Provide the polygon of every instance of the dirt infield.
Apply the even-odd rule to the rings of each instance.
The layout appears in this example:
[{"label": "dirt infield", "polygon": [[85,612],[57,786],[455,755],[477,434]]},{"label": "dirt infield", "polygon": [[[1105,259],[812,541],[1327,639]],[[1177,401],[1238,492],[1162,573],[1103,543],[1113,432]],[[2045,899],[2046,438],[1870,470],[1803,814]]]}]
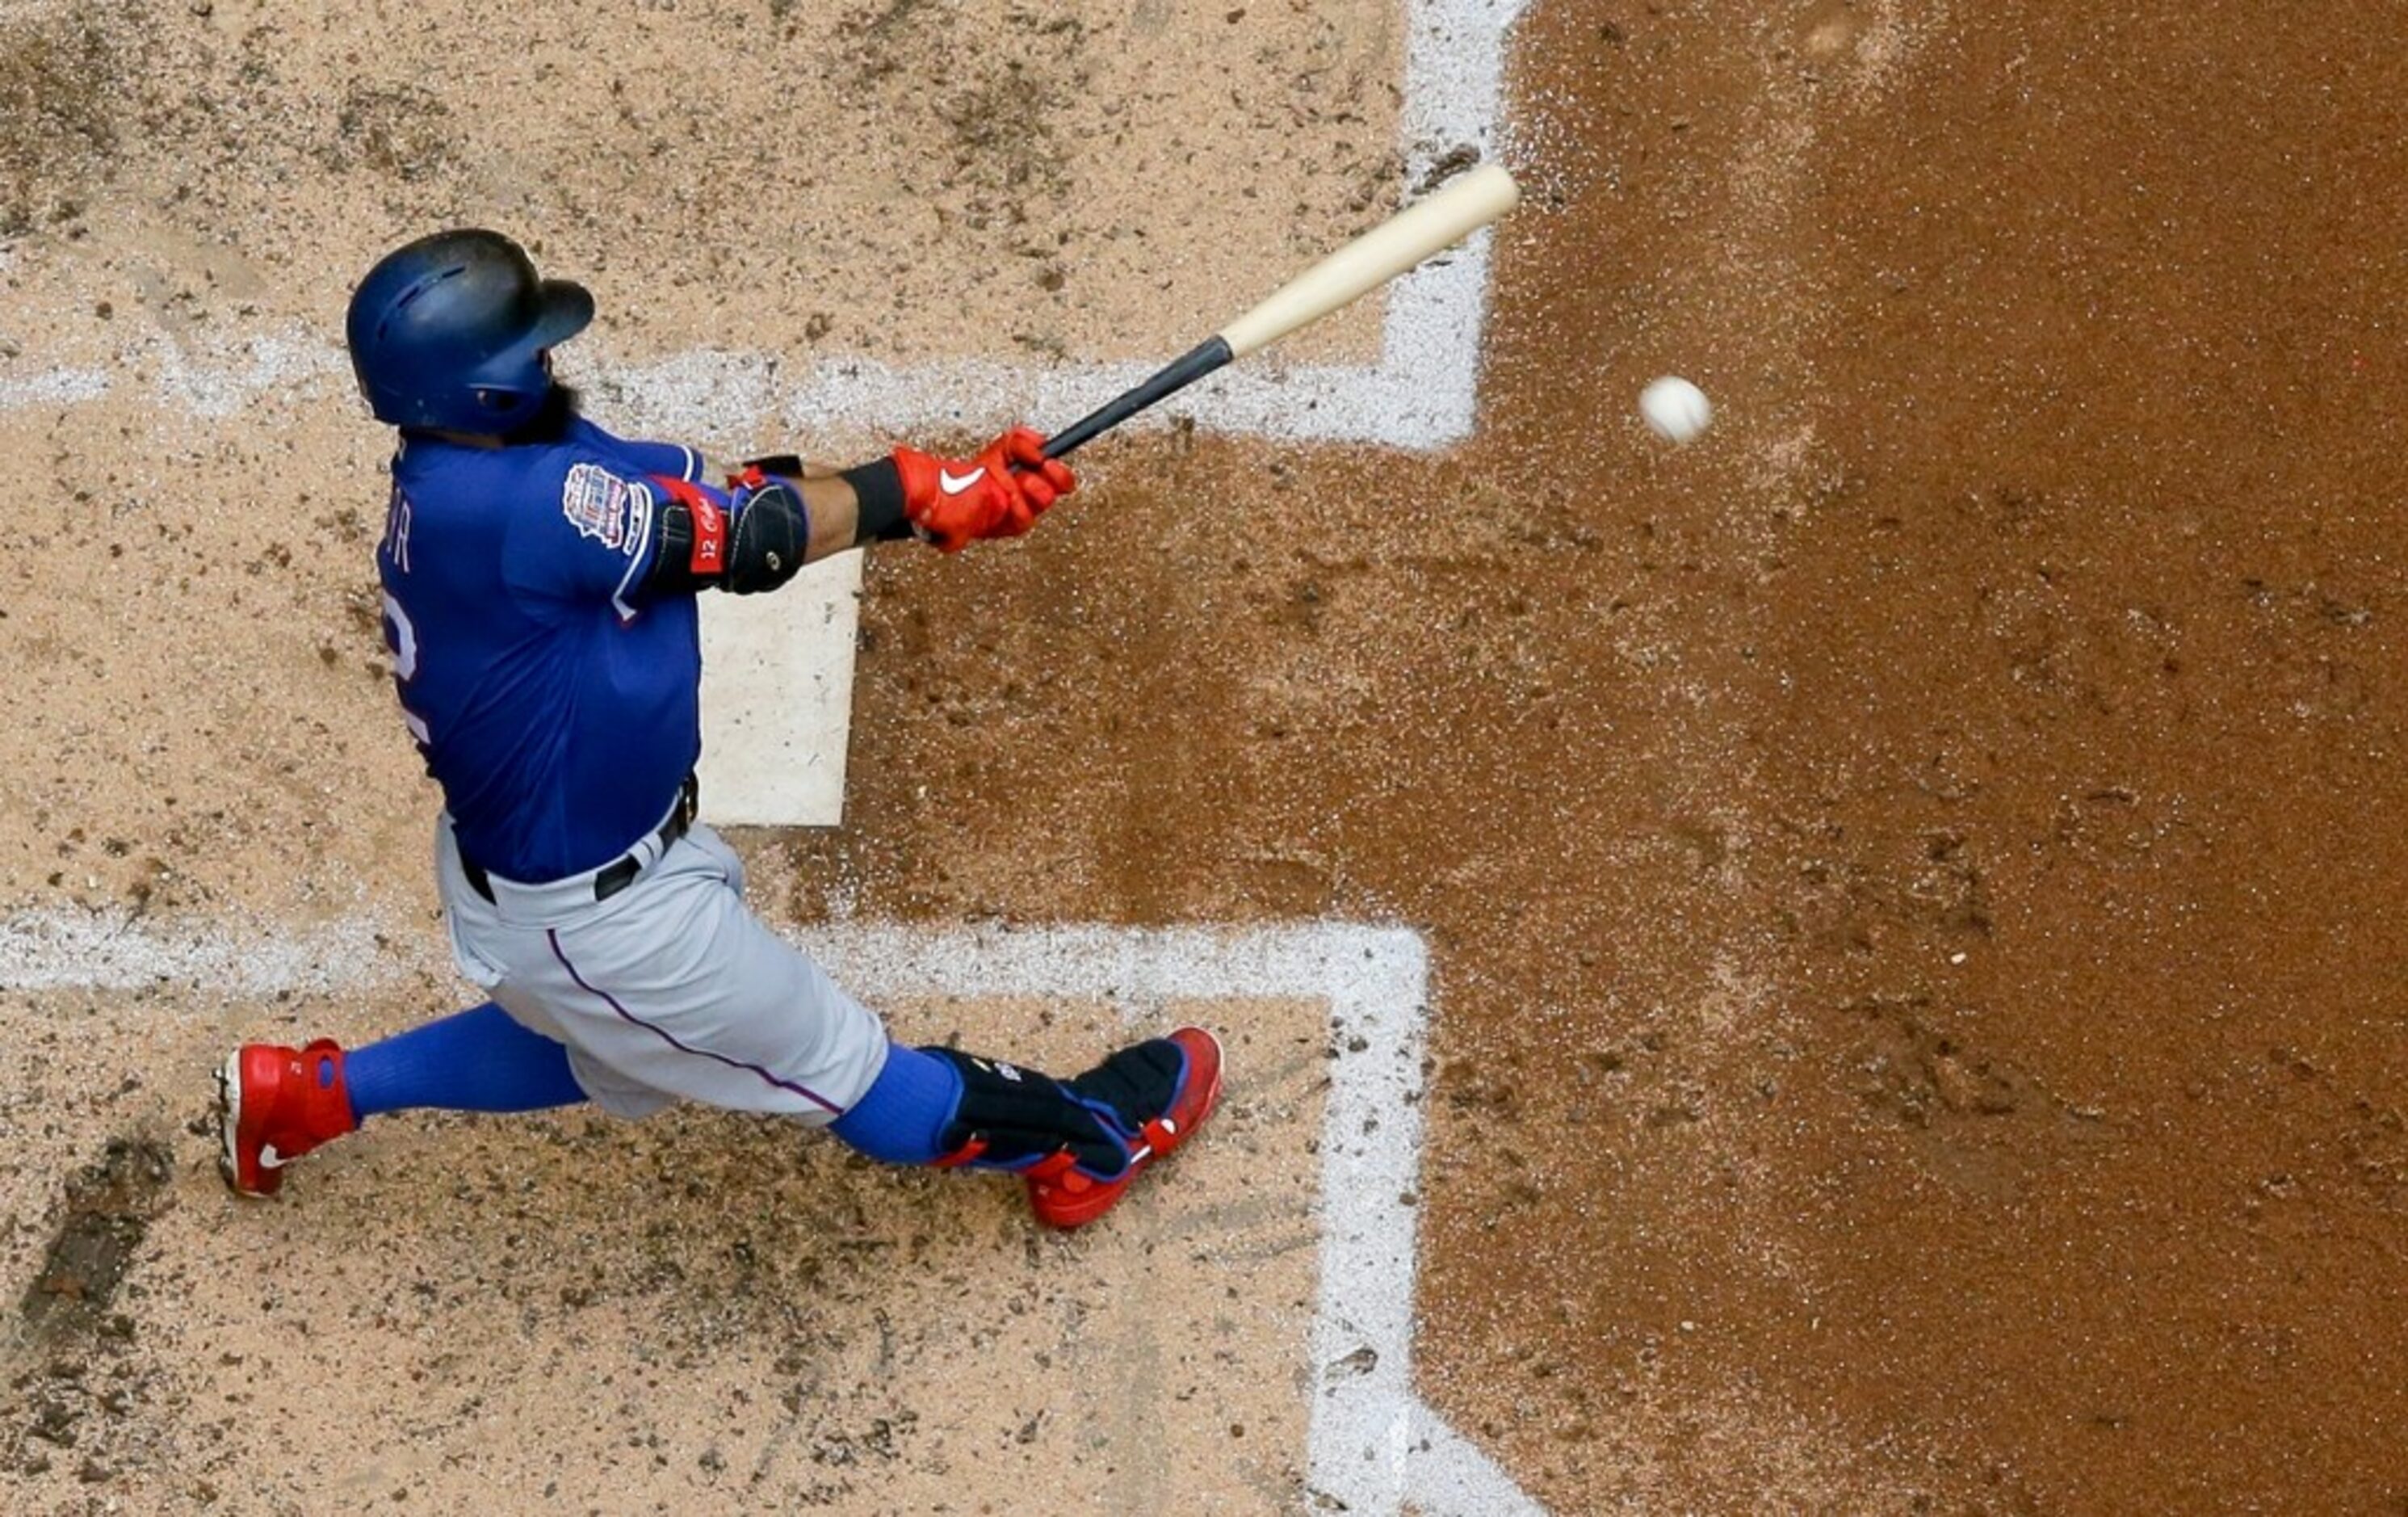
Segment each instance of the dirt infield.
[{"label": "dirt infield", "polygon": [[[119,1091],[94,1108],[64,1093],[113,1078],[93,1044],[40,1070],[20,1057],[5,1066],[14,1087],[40,1086],[75,1122],[151,1134],[111,1149],[66,1191],[69,1225],[37,1258],[12,1257],[10,1279],[31,1279],[9,1445],[13,1483],[59,1502],[87,1491],[155,1511],[511,1510],[1024,1510],[1003,1490],[1043,1488],[1058,1510],[1134,1510],[1189,1495],[1222,1510],[1273,1510],[1303,1482],[1306,1403],[1296,1394],[1314,1291],[1312,1159],[1287,1134],[1317,1125],[1322,1061],[1318,1005],[1217,1000],[1164,1016],[1208,1014],[1255,1077],[1223,1115],[1222,1162],[1103,1236],[1075,1242],[1033,1235],[1015,1188],[895,1176],[779,1126],[694,1110],[635,1129],[580,1111],[515,1122],[411,1121],[328,1162],[327,1185],[292,1206],[240,1207],[208,1195],[209,1175],[173,1176],[159,1098]],[[887,1009],[907,1026],[1015,1026],[1031,1057],[1073,1065],[1126,1031],[1110,1007],[896,1000]],[[203,1062],[220,1034],[202,1006],[170,996],[146,1009],[180,1029],[164,1053]],[[73,1007],[54,1000],[7,1019],[7,1047]],[[44,1146],[42,1177],[73,1172],[81,1155]]]},{"label": "dirt infield", "polygon": [[[2408,1042],[2403,1042],[2402,662],[2401,38],[2394,7],[1862,0],[1640,5],[1541,0],[1513,32],[1507,150],[1531,196],[1498,241],[1478,434],[1439,456],[1157,429],[1096,445],[1077,504],[996,553],[875,556],[868,568],[845,828],[741,838],[773,919],[927,924],[1402,922],[1422,934],[1434,979],[1413,1362],[1418,1394],[1548,1511],[2366,1512],[2408,1504]],[[599,22],[452,0],[397,22],[367,7],[74,3],[0,6],[0,455],[27,498],[0,585],[0,890],[14,915],[84,914],[131,941],[225,931],[270,944],[361,922],[397,981],[249,995],[217,983],[0,991],[8,1371],[0,1438],[13,1511],[905,1510],[1011,1513],[1147,1506],[1181,1467],[1226,1481],[1224,1510],[1310,1510],[1298,1217],[1244,1206],[1297,1183],[1322,1090],[1268,1001],[1225,1128],[1102,1242],[1038,1237],[997,1187],[884,1175],[765,1126],[684,1112],[630,1130],[576,1114],[522,1124],[396,1118],[295,1172],[287,1205],[236,1208],[208,1172],[207,1073],[236,1037],[373,1033],[452,1005],[423,867],[430,796],[393,714],[366,587],[381,439],[356,416],[331,338],[345,280],[394,236],[469,216],[525,233],[603,297],[593,373],[707,343],[879,360],[1153,355],[1400,194],[1399,11],[1389,6],[628,4]],[[896,1001],[898,1029],[1026,1047],[1045,1014],[1009,1003]],[[1666,370],[1705,386],[1718,425],[1688,450],[1651,440],[1631,401]],[[1101,1380],[1054,1395],[1018,1378],[1041,1355]],[[1368,311],[1314,352],[1346,361],[1377,340]],[[968,57],[977,82],[931,94],[919,80]],[[786,441],[742,415],[711,446]],[[1094,1008],[1045,1007],[1083,1047]]]}]

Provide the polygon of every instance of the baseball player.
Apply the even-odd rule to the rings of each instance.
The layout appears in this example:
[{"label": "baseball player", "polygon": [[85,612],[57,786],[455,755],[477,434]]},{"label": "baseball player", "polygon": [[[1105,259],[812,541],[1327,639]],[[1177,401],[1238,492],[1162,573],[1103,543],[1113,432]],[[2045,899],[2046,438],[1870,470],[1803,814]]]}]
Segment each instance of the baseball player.
[{"label": "baseball player", "polygon": [[946,551],[1024,532],[1076,482],[1025,427],[1006,432],[971,459],[940,458],[909,448],[843,471],[765,457],[713,484],[695,449],[617,438],[580,414],[574,392],[552,378],[549,351],[589,325],[595,302],[580,285],[539,278],[526,253],[501,234],[469,228],[413,240],[379,261],[352,294],[346,334],[358,382],[376,417],[399,428],[386,527],[376,553],[401,714],[445,800],[434,831],[437,888],[458,968],[490,998],[485,1004],[349,1051],[329,1041],[236,1047],[219,1074],[223,1174],[241,1195],[275,1195],[290,1163],[373,1116],[417,1106],[508,1113],[593,1101],[613,1115],[638,1119],[681,1099],[794,1117],[887,1163],[1000,1169],[1024,1177],[1039,1219],[1074,1228],[1108,1211],[1137,1176],[1188,1140],[1216,1106],[1222,1048],[1197,1027],[1119,1049],[1079,1076],[1058,1080],[1000,1060],[891,1041],[878,1018],[748,912],[739,859],[695,816],[699,746],[697,595],[775,591],[809,562],[877,541],[917,538]]}]

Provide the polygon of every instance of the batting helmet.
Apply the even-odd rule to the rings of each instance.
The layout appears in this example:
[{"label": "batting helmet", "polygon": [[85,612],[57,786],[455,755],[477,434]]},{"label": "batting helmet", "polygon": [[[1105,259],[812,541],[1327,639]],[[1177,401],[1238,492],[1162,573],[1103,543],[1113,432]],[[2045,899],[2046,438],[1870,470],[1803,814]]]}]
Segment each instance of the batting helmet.
[{"label": "batting helmet", "polygon": [[552,385],[545,351],[585,328],[595,313],[592,295],[577,283],[539,279],[527,253],[506,236],[481,228],[440,232],[408,243],[380,259],[353,292],[347,318],[347,341],[359,386],[378,419],[398,426],[502,435],[537,414]]}]

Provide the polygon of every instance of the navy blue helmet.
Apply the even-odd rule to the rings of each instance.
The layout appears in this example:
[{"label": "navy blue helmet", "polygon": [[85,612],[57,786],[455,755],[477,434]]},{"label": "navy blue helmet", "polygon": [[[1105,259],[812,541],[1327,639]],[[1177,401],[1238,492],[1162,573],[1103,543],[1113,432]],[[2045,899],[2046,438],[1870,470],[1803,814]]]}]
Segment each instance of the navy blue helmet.
[{"label": "navy blue helmet", "polygon": [[527,253],[501,233],[460,228],[418,238],[384,256],[365,278],[351,296],[347,322],[348,345],[359,385],[377,418],[397,426],[502,435],[538,415],[552,387],[547,350],[585,328],[595,311],[590,292],[574,282],[539,279]]}]

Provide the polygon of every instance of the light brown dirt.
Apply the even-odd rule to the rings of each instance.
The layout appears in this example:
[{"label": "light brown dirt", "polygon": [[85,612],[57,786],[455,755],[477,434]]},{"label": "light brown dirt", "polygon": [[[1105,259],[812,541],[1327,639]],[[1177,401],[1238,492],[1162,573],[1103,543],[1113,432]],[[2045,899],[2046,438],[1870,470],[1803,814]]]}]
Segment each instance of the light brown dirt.
[{"label": "light brown dirt", "polygon": [[[1304,1332],[1314,1308],[1314,1155],[1293,1134],[1319,1131],[1327,1010],[1322,1004],[1226,1000],[1158,1007],[1161,1027],[1207,1019],[1250,1077],[1215,1120],[1212,1163],[1177,1164],[1091,1235],[1041,1235],[1010,1181],[891,1173],[781,1123],[690,1109],[635,1127],[580,1110],[527,1119],[394,1118],[312,1163],[314,1184],[272,1206],[228,1197],[192,1135],[172,1131],[188,1082],[114,1084],[112,1039],[45,1040],[44,1030],[79,1015],[71,998],[47,998],[0,1016],[1,1074],[74,1128],[146,1134],[146,1147],[107,1163],[114,1188],[70,1185],[66,1245],[12,1238],[7,1279],[34,1282],[9,1357],[16,1384],[1,1441],[15,1510],[81,1510],[83,1495],[137,1511],[1024,1511],[1034,1489],[1054,1510],[1127,1510],[1193,1499],[1221,1510],[1278,1510],[1301,1487],[1305,1456]],[[1074,1068],[1133,1033],[1117,1008],[971,998],[885,1008],[931,1037],[1007,1028],[1030,1061]],[[245,1009],[179,993],[150,999],[152,1067],[200,1066]],[[71,1143],[32,1143],[23,1178],[0,1185],[21,1208],[79,1162]],[[317,1025],[346,1035],[374,1019],[321,1010]]]},{"label": "light brown dirt", "polygon": [[[1282,1506],[1304,1480],[1304,1338],[1315,1286],[1312,1212],[1325,1008],[1219,1003],[1202,1009],[1249,1071],[1214,1129],[1216,1166],[1089,1238],[1042,1235],[1009,1182],[883,1175],[786,1127],[688,1112],[631,1131],[577,1114],[511,1122],[402,1119],[323,1157],[322,1185],[276,1206],[237,1206],[214,1177],[208,1076],[234,1041],[331,1033],[353,1044],[462,1003],[439,959],[424,860],[433,798],[394,719],[367,558],[391,437],[362,415],[335,346],[349,282],[394,241],[455,220],[498,224],[597,291],[605,313],[563,366],[607,395],[616,360],[709,346],[810,363],[1159,357],[1187,346],[1313,241],[1375,220],[1398,195],[1394,8],[765,3],[566,7],[60,3],[0,7],[0,457],[25,495],[0,594],[0,897],[9,917],[91,912],[120,938],[282,936],[366,921],[395,976],[370,989],[246,999],[162,959],[150,989],[0,995],[0,1106],[9,1129],[0,1257],[16,1311],[0,1336],[0,1505],[11,1511],[655,1510],[1014,1510],[1027,1489],[1096,1510],[1162,1507],[1175,1489],[1235,1510]],[[884,1007],[896,1030],[1081,1068],[1129,1031],[1095,1009],[975,1002]],[[1377,342],[1378,301],[1315,334],[1298,355],[1359,360]],[[705,447],[786,441],[771,417],[732,414]],[[1220,163],[1277,214],[1230,214]],[[761,853],[772,909],[788,860]]]}]

